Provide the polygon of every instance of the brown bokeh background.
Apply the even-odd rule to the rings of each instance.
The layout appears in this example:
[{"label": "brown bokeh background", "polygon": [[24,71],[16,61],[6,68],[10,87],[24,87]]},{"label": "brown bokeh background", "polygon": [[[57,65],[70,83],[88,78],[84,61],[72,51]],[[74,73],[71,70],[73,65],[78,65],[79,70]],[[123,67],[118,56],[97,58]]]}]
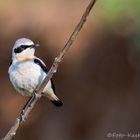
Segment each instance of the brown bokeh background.
[{"label": "brown bokeh background", "polygon": [[[89,17],[85,25],[70,50],[67,54],[60,66],[57,73],[53,77],[56,88],[57,95],[64,101],[64,106],[61,108],[56,108],[45,98],[43,98],[38,102],[27,120],[18,131],[13,140],[95,140],[100,140],[115,139],[115,137],[108,138],[108,133],[120,133],[125,134],[129,133],[136,134],[140,133],[140,124],[139,120],[140,114],[139,105],[140,107],[140,44],[139,46],[140,33],[139,6],[140,2],[137,0],[98,0]],[[20,110],[28,98],[18,94],[10,83],[7,72],[9,64],[11,60],[11,53],[12,47],[16,39],[23,37],[29,38],[35,42],[40,44],[40,47],[36,51],[36,55],[42,59],[49,68],[52,63],[54,58],[66,42],[80,18],[90,0],[27,0],[6,0],[0,2],[0,87],[0,139],[4,136],[13,123]],[[127,137],[128,139],[132,139],[131,137]]]}]

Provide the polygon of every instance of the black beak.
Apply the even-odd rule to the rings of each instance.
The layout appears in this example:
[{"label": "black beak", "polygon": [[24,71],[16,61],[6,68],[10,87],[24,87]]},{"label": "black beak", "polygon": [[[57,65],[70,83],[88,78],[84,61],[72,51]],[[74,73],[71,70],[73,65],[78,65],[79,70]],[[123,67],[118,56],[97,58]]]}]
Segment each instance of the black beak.
[{"label": "black beak", "polygon": [[30,47],[34,48],[39,47],[41,45],[37,44],[35,44]]}]

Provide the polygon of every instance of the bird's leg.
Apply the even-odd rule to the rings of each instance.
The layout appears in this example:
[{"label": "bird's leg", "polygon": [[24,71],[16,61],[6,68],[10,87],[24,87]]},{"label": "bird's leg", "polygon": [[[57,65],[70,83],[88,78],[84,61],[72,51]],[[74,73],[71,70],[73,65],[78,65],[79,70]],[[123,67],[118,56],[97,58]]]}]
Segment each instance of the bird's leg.
[{"label": "bird's leg", "polygon": [[24,121],[23,117],[26,109],[28,105],[29,105],[32,100],[33,97],[30,97],[26,103],[23,107],[21,113],[20,114],[20,118],[19,116],[20,121]]},{"label": "bird's leg", "polygon": [[31,96],[23,107],[22,109],[22,113],[20,114],[24,114],[24,111],[29,103],[31,102],[32,98]]},{"label": "bird's leg", "polygon": [[38,100],[42,95],[43,94],[37,94],[36,91],[34,91],[32,97],[30,97],[26,104],[24,106],[20,114],[20,117],[19,118],[21,122],[26,120],[24,119],[26,118],[24,118],[26,110],[31,107],[34,101],[34,100]]}]

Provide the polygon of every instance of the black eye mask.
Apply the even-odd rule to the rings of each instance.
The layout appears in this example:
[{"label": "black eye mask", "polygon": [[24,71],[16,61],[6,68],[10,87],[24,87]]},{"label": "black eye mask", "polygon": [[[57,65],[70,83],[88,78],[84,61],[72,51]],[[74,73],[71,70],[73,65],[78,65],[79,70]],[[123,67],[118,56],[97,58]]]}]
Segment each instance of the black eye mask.
[{"label": "black eye mask", "polygon": [[28,48],[34,48],[35,45],[22,45],[19,47],[14,49],[14,51],[15,53],[19,53]]}]

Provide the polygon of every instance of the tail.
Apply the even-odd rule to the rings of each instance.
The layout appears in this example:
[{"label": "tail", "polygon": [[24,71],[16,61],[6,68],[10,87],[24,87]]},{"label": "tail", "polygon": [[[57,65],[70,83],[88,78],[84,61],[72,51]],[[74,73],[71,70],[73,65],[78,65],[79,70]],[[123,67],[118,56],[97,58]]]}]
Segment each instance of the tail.
[{"label": "tail", "polygon": [[59,99],[57,100],[51,100],[51,101],[56,107],[60,107],[63,106],[63,102]]},{"label": "tail", "polygon": [[48,93],[43,93],[43,95],[47,96],[48,99],[57,107],[59,107],[63,106],[63,102],[52,92],[51,93],[49,92],[50,93],[46,92]]}]

